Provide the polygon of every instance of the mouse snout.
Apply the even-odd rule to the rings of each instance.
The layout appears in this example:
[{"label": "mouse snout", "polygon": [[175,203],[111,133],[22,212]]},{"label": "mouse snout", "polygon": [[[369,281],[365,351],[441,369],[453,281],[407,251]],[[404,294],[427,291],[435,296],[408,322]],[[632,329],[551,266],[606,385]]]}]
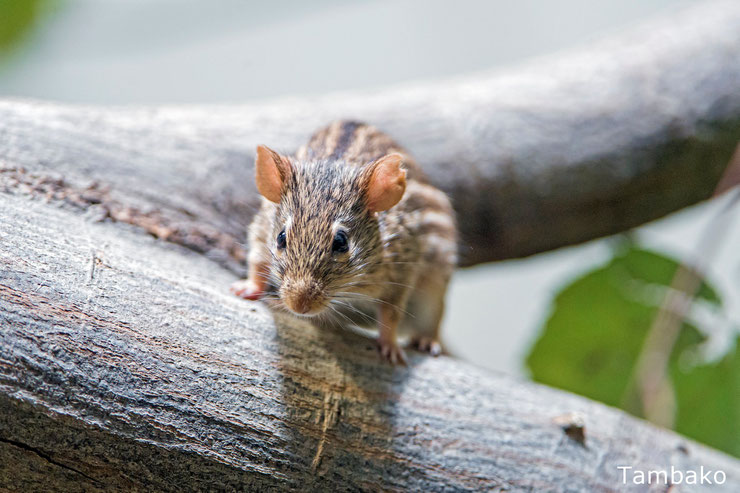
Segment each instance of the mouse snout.
[{"label": "mouse snout", "polygon": [[324,309],[326,298],[320,285],[315,280],[294,280],[284,282],[280,290],[281,298],[286,306],[292,311],[297,314],[304,315],[316,315]]}]

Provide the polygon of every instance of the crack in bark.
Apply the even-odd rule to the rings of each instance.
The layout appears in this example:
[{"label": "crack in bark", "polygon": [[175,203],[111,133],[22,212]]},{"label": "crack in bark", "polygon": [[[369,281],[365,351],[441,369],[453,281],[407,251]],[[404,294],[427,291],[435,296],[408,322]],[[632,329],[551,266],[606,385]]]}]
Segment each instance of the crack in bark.
[{"label": "crack in bark", "polygon": [[95,478],[90,476],[79,470],[54,459],[48,454],[30,445],[14,440],[0,437],[0,443],[5,443],[30,452],[36,455],[42,459],[54,465],[73,472],[93,482],[98,486],[103,486],[103,483]]},{"label": "crack in bark", "polygon": [[[179,245],[201,254],[209,254],[219,250],[221,255],[210,255],[216,262],[240,275],[235,268],[235,263],[241,266],[246,258],[245,251],[241,244],[233,235],[220,231],[216,228],[199,222],[196,215],[186,210],[173,212],[156,209],[143,211],[136,207],[125,204],[112,197],[110,186],[93,181],[85,186],[76,186],[69,183],[65,178],[41,173],[30,172],[21,167],[0,167],[0,192],[21,194],[63,204],[79,211],[98,210],[96,220],[103,221],[107,219],[136,226],[156,238]],[[218,260],[226,257],[234,262]],[[178,213],[187,218],[177,218]]]}]

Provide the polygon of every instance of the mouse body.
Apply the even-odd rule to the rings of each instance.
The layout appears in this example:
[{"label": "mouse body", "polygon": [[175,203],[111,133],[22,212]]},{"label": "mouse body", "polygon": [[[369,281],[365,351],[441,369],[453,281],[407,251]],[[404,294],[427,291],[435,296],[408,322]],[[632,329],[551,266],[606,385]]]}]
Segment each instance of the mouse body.
[{"label": "mouse body", "polygon": [[376,325],[379,332],[377,340],[380,354],[392,363],[405,363],[405,355],[398,343],[398,331],[408,332],[412,346],[435,355],[440,354],[439,332],[447,286],[457,261],[457,234],[453,210],[447,195],[430,184],[413,158],[391,138],[372,126],[354,121],[337,121],[320,130],[293,156],[282,155],[264,146],[257,147],[256,170],[257,187],[262,197],[261,207],[248,229],[248,278],[232,284],[232,292],[248,300],[264,298],[298,316],[311,317],[318,322]]}]

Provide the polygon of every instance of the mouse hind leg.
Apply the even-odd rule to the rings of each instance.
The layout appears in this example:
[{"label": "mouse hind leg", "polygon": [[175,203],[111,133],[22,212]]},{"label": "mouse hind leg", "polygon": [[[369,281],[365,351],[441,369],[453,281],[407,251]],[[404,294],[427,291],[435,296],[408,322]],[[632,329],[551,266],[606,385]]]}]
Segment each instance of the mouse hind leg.
[{"label": "mouse hind leg", "polygon": [[407,323],[411,333],[411,346],[436,356],[441,353],[440,334],[440,324],[444,314],[445,296],[450,279],[457,262],[457,235],[454,212],[447,196],[441,191],[425,184],[413,183],[407,192],[411,196],[407,199],[409,204],[414,203],[413,217],[413,234],[419,240],[420,254],[419,276],[414,284],[414,288],[408,311],[412,314]]},{"label": "mouse hind leg", "polygon": [[445,307],[445,296],[451,275],[451,271],[444,271],[428,269],[425,273],[420,276],[415,290],[412,295],[409,303],[410,315],[407,319],[411,333],[410,346],[420,351],[429,353],[434,356],[441,354],[442,350],[440,338],[440,329]]}]

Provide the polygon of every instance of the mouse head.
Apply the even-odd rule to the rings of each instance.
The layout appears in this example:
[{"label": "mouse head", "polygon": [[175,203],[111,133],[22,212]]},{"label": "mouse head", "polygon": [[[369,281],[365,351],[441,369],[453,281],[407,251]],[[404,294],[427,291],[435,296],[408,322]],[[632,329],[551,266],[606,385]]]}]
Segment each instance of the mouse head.
[{"label": "mouse head", "polygon": [[361,293],[378,269],[382,258],[382,244],[380,235],[378,213],[388,210],[399,202],[404,195],[406,172],[401,168],[402,156],[393,152],[363,166],[350,165],[342,161],[331,160],[296,162],[261,145],[257,150],[256,173],[257,189],[266,199],[276,204],[276,213],[272,219],[273,235],[267,240],[272,256],[271,275],[278,283],[280,301],[290,310],[299,315],[312,316],[320,314],[333,303],[357,293]]}]

